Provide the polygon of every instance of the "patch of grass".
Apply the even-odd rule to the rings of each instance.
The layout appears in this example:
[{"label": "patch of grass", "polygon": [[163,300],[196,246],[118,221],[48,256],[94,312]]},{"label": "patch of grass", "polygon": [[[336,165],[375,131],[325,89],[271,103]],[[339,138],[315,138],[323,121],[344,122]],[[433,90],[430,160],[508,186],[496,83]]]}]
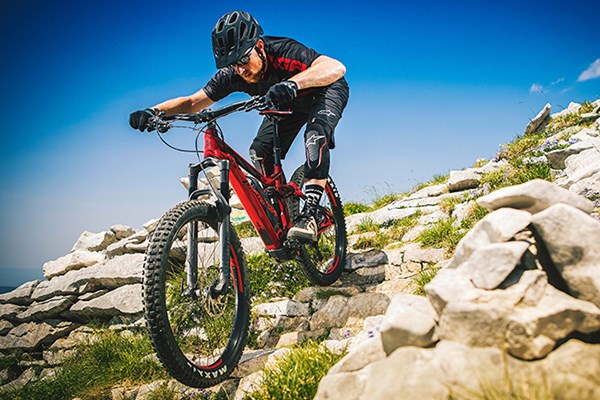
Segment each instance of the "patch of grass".
[{"label": "patch of grass", "polygon": [[461,222],[461,229],[467,231],[473,228],[475,224],[490,212],[476,203],[472,204],[466,212],[465,218]]},{"label": "patch of grass", "polygon": [[262,383],[257,390],[249,394],[246,398],[250,400],[295,399],[312,399],[316,394],[319,383],[331,367],[341,359],[345,354],[337,354],[315,341],[309,341],[293,349],[275,365],[265,369]]},{"label": "patch of grass", "polygon": [[343,203],[344,216],[346,216],[346,217],[351,215],[365,212],[369,212],[372,208],[367,205],[362,203],[354,202]]},{"label": "patch of grass", "polygon": [[518,136],[511,142],[504,145],[498,155],[498,157],[506,159],[512,164],[515,160],[522,159],[526,153],[541,145],[547,137],[547,133],[543,131],[537,131]]},{"label": "patch of grass", "polygon": [[250,287],[254,296],[253,301],[258,300],[264,300],[274,297],[291,297],[302,289],[311,285],[302,270],[300,265],[296,262],[292,261],[281,263],[276,260],[265,253],[247,256],[247,263],[250,283]]},{"label": "patch of grass", "polygon": [[448,214],[451,214],[454,210],[456,206],[457,205],[462,203],[466,201],[467,199],[463,196],[449,196],[451,197],[446,197],[440,200],[439,206],[442,211]]},{"label": "patch of grass", "polygon": [[63,365],[53,377],[26,385],[22,388],[4,393],[9,398],[15,400],[31,400],[64,399],[69,400],[76,396],[85,399],[99,399],[110,398],[110,390],[113,385],[120,382],[126,382],[134,384],[148,383],[155,380],[167,378],[167,374],[156,360],[146,356],[153,353],[150,341],[145,335],[135,334],[126,337],[116,332],[107,330],[98,332],[98,339],[88,343],[83,342],[77,346],[77,354],[65,360]]},{"label": "patch of grass", "polygon": [[392,243],[390,239],[387,235],[383,234],[376,234],[375,236],[369,237],[360,237],[359,239],[353,247],[355,249],[359,250],[371,249],[371,248],[380,250],[384,248],[387,244]]},{"label": "patch of grass", "polygon": [[445,219],[441,219],[432,224],[419,234],[416,240],[426,247],[441,248],[446,249],[448,253],[452,253],[455,249],[457,244],[466,232],[462,232],[462,230],[454,226],[455,218],[447,218]]},{"label": "patch of grass", "polygon": [[449,177],[449,173],[447,174],[434,174],[431,180],[428,181],[420,184],[416,185],[412,191],[415,192],[424,188],[430,186],[446,183],[448,181]]},{"label": "patch of grass", "polygon": [[356,249],[367,249],[372,248],[377,249],[381,249],[391,243],[400,241],[406,232],[416,226],[418,219],[423,214],[419,211],[411,215],[400,219],[390,220],[382,224],[376,224],[371,220],[367,220],[356,228],[355,232],[363,233],[368,232],[375,232],[376,235],[369,237],[361,237],[353,247]]},{"label": "patch of grass", "polygon": [[362,219],[361,220],[354,230],[354,234],[355,233],[378,232],[380,230],[380,226],[374,222],[371,218],[367,217]]},{"label": "patch of grass", "polygon": [[397,200],[401,199],[403,197],[402,195],[394,194],[388,194],[379,197],[374,200],[372,205],[371,206],[371,211],[377,210],[382,208],[392,203]]},{"label": "patch of grass", "polygon": [[241,223],[234,226],[235,231],[236,231],[239,238],[241,239],[243,238],[256,237],[258,236],[256,231],[251,221],[246,221]]},{"label": "patch of grass", "polygon": [[482,175],[481,180],[482,184],[488,183],[492,191],[503,187],[515,185],[527,182],[534,179],[543,179],[548,181],[552,181],[551,176],[551,169],[549,164],[541,162],[542,163],[530,164],[522,164],[518,166],[510,165]]},{"label": "patch of grass", "polygon": [[413,288],[412,293],[418,295],[425,296],[426,294],[424,288],[424,286],[430,282],[436,275],[440,268],[434,267],[429,267],[418,272],[416,276],[412,278],[412,286]]}]

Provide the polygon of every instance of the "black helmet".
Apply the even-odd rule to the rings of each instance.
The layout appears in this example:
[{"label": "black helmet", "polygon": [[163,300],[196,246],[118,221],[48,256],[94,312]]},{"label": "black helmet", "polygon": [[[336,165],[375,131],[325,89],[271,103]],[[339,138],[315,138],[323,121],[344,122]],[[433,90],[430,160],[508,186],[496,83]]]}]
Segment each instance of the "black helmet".
[{"label": "black helmet", "polygon": [[262,34],[263,30],[255,19],[248,13],[240,11],[234,11],[222,16],[217,22],[212,32],[212,46],[217,68],[222,68],[232,64],[239,60],[245,53],[249,49],[255,45]]}]

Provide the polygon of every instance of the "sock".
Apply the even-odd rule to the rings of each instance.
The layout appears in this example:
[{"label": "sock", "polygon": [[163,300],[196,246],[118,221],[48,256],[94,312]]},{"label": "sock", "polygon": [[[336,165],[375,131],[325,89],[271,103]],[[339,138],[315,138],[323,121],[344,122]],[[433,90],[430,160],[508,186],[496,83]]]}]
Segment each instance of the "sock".
[{"label": "sock", "polygon": [[306,201],[304,207],[303,213],[314,216],[316,215],[317,208],[321,198],[324,188],[319,185],[315,184],[307,184],[305,188],[304,192],[306,196]]}]

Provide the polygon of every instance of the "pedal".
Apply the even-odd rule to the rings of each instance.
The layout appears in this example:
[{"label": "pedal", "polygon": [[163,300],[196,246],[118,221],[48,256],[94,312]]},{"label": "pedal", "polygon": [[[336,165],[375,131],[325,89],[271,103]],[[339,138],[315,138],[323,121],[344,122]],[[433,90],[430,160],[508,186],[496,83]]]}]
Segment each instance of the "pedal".
[{"label": "pedal", "polygon": [[283,244],[284,247],[290,249],[298,249],[302,246],[303,242],[297,239],[291,238],[290,239],[286,239]]}]

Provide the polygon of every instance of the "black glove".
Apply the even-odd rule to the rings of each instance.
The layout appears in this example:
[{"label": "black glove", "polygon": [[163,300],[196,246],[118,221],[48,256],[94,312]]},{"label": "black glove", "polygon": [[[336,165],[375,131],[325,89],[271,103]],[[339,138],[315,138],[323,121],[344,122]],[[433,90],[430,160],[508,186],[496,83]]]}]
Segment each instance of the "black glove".
[{"label": "black glove", "polygon": [[295,98],[297,94],[298,86],[294,81],[282,81],[284,82],[277,83],[271,86],[266,94],[266,100],[276,106],[287,103],[291,101]]},{"label": "black glove", "polygon": [[143,132],[147,129],[148,132],[154,131],[155,127],[150,125],[149,122],[150,118],[157,114],[157,109],[148,108],[136,111],[130,114],[129,121],[130,126],[134,129],[141,130],[139,131]]}]

